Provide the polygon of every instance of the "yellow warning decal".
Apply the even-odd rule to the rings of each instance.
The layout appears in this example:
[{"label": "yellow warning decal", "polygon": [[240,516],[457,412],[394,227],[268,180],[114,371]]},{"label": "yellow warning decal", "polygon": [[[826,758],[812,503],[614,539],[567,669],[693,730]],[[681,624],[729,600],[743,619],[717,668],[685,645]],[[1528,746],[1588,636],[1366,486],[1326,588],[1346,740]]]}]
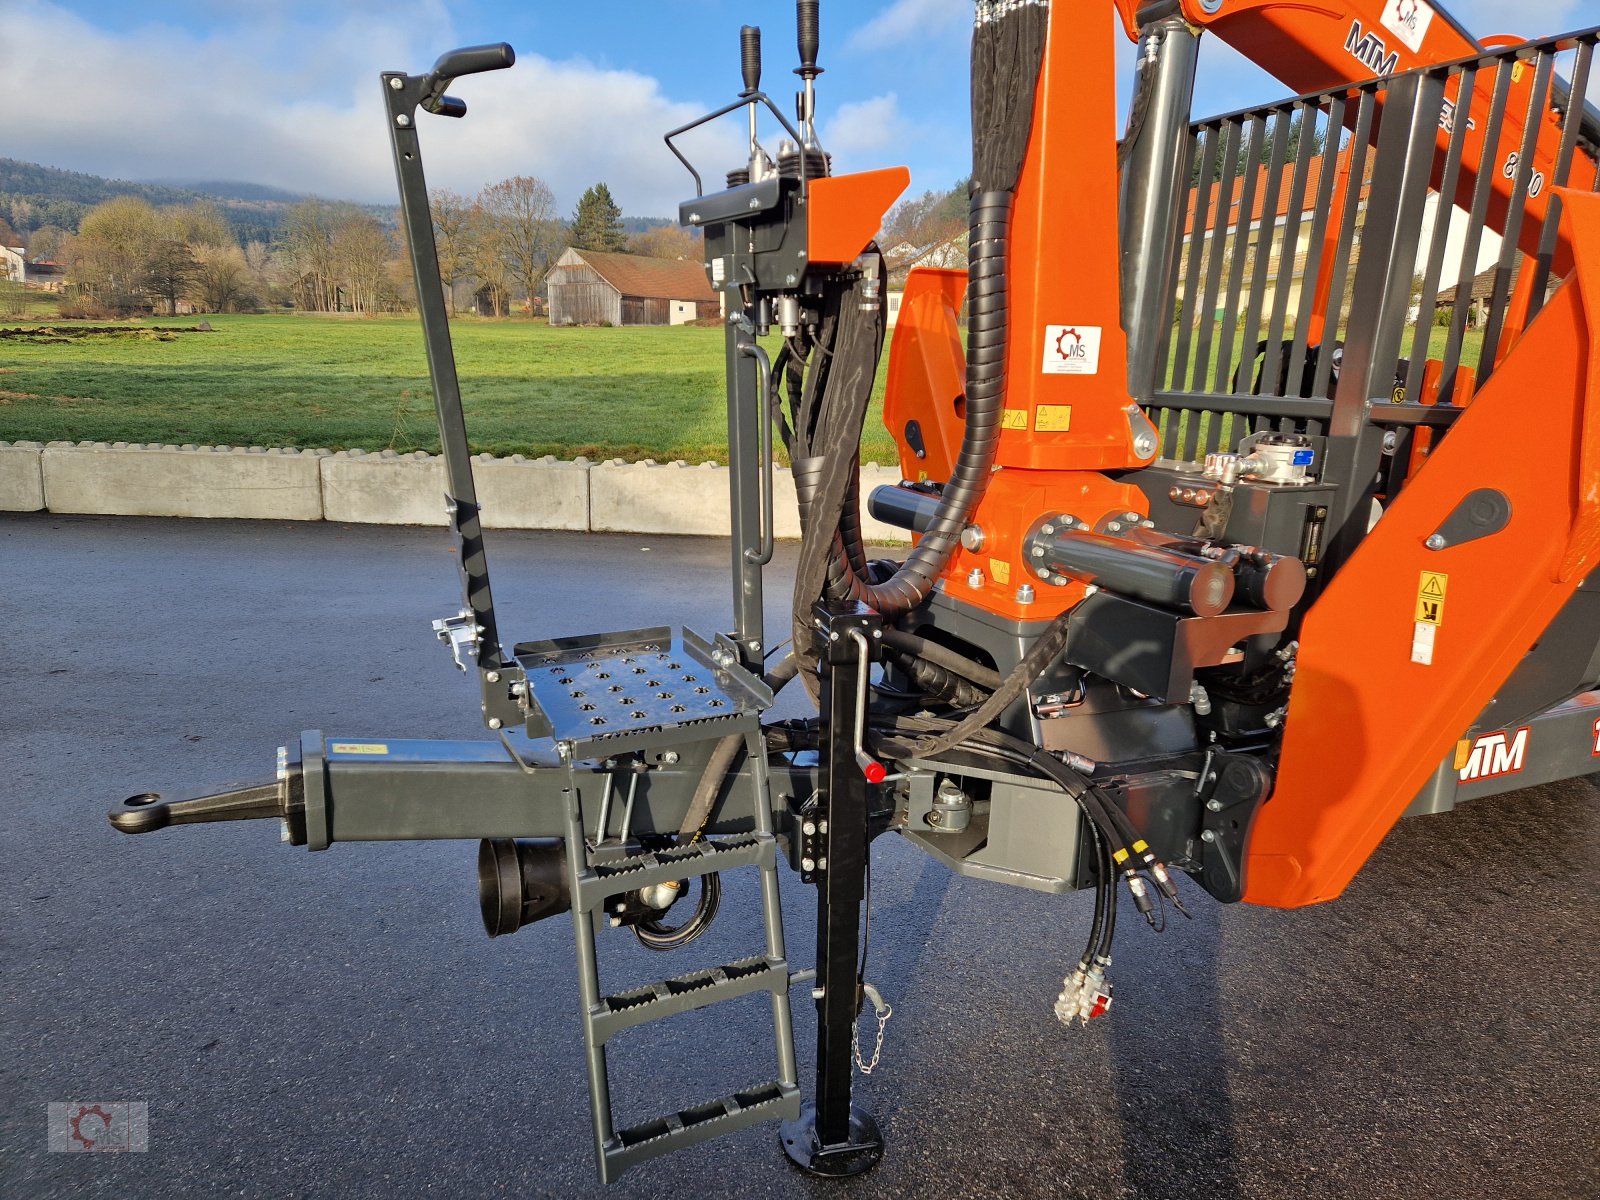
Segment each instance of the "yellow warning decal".
[{"label": "yellow warning decal", "polygon": [[993,558],[989,559],[991,577],[998,583],[1003,585],[1009,583],[1011,572],[1011,564],[1004,559]]},{"label": "yellow warning decal", "polygon": [[1001,425],[1002,429],[1019,430],[1026,430],[1028,426],[1028,415],[1027,410],[1008,408],[1003,411]]},{"label": "yellow warning decal", "polygon": [[1458,772],[1466,768],[1471,756],[1471,752],[1474,744],[1474,740],[1465,738],[1458,741],[1455,748],[1453,767]]},{"label": "yellow warning decal", "polygon": [[1036,410],[1035,429],[1039,432],[1069,432],[1071,423],[1072,405],[1039,405]]},{"label": "yellow warning decal", "polygon": [[1445,573],[1422,571],[1420,577],[1414,621],[1438,626],[1442,624],[1442,618],[1448,582],[1448,577]]},{"label": "yellow warning decal", "polygon": [[379,755],[386,755],[390,752],[386,743],[360,743],[336,742],[330,744],[330,752],[340,754]]}]

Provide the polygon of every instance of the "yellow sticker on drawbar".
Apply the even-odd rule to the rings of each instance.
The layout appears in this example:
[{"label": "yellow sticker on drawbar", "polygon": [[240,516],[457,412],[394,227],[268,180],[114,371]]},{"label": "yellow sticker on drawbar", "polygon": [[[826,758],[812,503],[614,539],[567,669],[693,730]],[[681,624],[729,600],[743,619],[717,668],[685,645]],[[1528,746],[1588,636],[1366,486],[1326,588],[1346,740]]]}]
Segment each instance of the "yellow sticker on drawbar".
[{"label": "yellow sticker on drawbar", "polygon": [[1003,585],[1009,583],[1011,572],[1011,564],[1004,559],[993,558],[989,560],[991,577],[998,583]]},{"label": "yellow sticker on drawbar", "polygon": [[1019,430],[1026,430],[1028,426],[1028,415],[1026,410],[1008,408],[1003,410],[1001,425],[1002,429]]},{"label": "yellow sticker on drawbar", "polygon": [[1069,432],[1071,423],[1072,405],[1041,405],[1036,408],[1035,429],[1039,432]]},{"label": "yellow sticker on drawbar", "polygon": [[1438,626],[1442,624],[1442,617],[1446,594],[1448,579],[1446,574],[1437,572],[1423,571],[1420,577],[1414,621]]},{"label": "yellow sticker on drawbar", "polygon": [[389,752],[387,744],[381,743],[340,743],[330,743],[330,752],[338,754],[380,755],[387,755]]}]

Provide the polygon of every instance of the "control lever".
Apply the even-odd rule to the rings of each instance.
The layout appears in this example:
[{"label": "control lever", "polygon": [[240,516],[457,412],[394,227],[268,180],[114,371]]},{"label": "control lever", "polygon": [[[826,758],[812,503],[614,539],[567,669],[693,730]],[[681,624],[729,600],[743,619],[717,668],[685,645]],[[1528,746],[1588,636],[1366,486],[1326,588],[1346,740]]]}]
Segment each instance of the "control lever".
[{"label": "control lever", "polygon": [[816,64],[819,46],[819,0],[796,0],[797,47],[801,64],[794,72],[803,79],[803,90],[797,98],[798,115],[804,136],[803,150],[812,151],[820,148],[815,132],[815,100],[814,79],[823,72]]},{"label": "control lever", "polygon": [[423,93],[417,104],[428,111],[440,115],[459,118],[467,114],[466,102],[443,94],[454,79],[464,75],[508,68],[515,63],[515,52],[507,42],[460,48],[446,52],[437,59],[426,78]]},{"label": "control lever", "polygon": [[870,755],[864,746],[864,734],[868,703],[868,692],[871,663],[871,650],[865,635],[858,629],[851,629],[847,634],[858,648],[858,661],[856,683],[856,699],[853,734],[853,747],[855,760],[867,782],[874,785],[882,783],[888,777],[885,765]]}]

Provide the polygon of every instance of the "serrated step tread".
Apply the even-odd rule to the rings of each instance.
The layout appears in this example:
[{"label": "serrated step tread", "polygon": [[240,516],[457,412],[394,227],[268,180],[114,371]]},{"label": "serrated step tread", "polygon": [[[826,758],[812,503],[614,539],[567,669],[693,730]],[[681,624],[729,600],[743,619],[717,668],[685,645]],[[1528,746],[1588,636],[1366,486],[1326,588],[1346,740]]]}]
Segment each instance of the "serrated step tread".
[{"label": "serrated step tread", "polygon": [[624,1171],[643,1161],[771,1119],[793,1119],[798,1116],[800,1100],[798,1087],[774,1081],[617,1132],[603,1147],[602,1182],[610,1182]]},{"label": "serrated step tread", "polygon": [[789,982],[787,961],[755,956],[649,984],[605,997],[589,1015],[595,1040],[603,1042],[622,1030],[763,990],[777,992],[786,990]]}]

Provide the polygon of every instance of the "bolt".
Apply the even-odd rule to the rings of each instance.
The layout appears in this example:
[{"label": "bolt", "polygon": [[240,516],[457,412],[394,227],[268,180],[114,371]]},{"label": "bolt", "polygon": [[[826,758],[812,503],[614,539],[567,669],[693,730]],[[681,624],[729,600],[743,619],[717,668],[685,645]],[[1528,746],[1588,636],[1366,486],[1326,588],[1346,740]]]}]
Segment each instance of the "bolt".
[{"label": "bolt", "polygon": [[403,86],[403,81],[398,77],[392,77],[389,81],[390,88],[394,90],[400,90]]},{"label": "bolt", "polygon": [[1030,550],[1031,557],[1038,558],[1044,557],[1044,548],[1040,546],[1033,546]]},{"label": "bolt", "polygon": [[1032,585],[1027,583],[1023,583],[1018,588],[1015,595],[1016,604],[1025,605],[1032,604],[1035,599],[1035,591]]},{"label": "bolt", "polygon": [[873,639],[881,639],[883,635],[882,629],[875,629],[873,632]]},{"label": "bolt", "polygon": [[985,582],[985,576],[983,571],[979,568],[974,567],[970,571],[966,580],[968,588],[979,589],[983,587]]},{"label": "bolt", "polygon": [[828,861],[826,857],[822,857],[817,860],[817,870],[827,870]]},{"label": "bolt", "polygon": [[1046,523],[1040,527],[1039,533],[1046,536],[1051,535],[1055,532],[1055,528],[1053,524]]},{"label": "bolt", "polygon": [[498,718],[490,718],[487,724],[491,730],[499,730],[502,726],[502,721]]},{"label": "bolt", "polygon": [[1048,579],[1050,573],[1046,568],[1042,567],[1036,569],[1037,576],[1042,579]]},{"label": "bolt", "polygon": [[1426,539],[1425,544],[1426,548],[1435,551],[1441,550],[1447,546],[1446,539],[1440,534],[1436,533],[1431,535]]},{"label": "bolt", "polygon": [[1213,798],[1207,802],[1205,807],[1210,811],[1214,812],[1221,811],[1223,804],[1218,800]]},{"label": "bolt", "polygon": [[409,126],[410,122],[410,117],[405,114],[400,114],[396,116],[396,121],[399,126],[404,127]]},{"label": "bolt", "polygon": [[1115,521],[1107,523],[1107,528],[1108,532],[1115,533],[1120,532],[1123,527],[1121,522]]},{"label": "bolt", "polygon": [[828,831],[828,823],[825,819],[818,822],[818,832],[825,835]]},{"label": "bolt", "polygon": [[677,751],[666,751],[660,756],[660,762],[666,765],[674,765],[680,761],[680,757]]},{"label": "bolt", "polygon": [[499,671],[490,671],[486,673],[486,680],[491,683],[496,683],[500,681],[501,677]]},{"label": "bolt", "polygon": [[815,822],[807,819],[802,826],[802,833],[806,836],[810,837],[815,835],[817,831]]},{"label": "bolt", "polygon": [[698,223],[701,219],[700,213],[692,212],[689,216],[689,221],[692,223]]},{"label": "bolt", "polygon": [[812,990],[812,998],[819,1001],[823,999],[825,995],[825,989],[821,987],[814,987]]},{"label": "bolt", "polygon": [[836,632],[832,632],[829,634],[830,642],[838,642],[841,636]]},{"label": "bolt", "polygon": [[1208,843],[1214,843],[1217,839],[1217,835],[1215,831],[1209,829],[1201,831],[1201,841]]},{"label": "bolt", "polygon": [[813,858],[807,857],[801,858],[801,869],[806,872],[810,872],[816,869],[816,862]]},{"label": "bolt", "polygon": [[796,284],[798,277],[793,272],[786,275],[785,280],[786,284],[792,286]]},{"label": "bolt", "polygon": [[757,198],[752,198],[749,202],[747,207],[752,210],[760,209],[760,200]]}]

